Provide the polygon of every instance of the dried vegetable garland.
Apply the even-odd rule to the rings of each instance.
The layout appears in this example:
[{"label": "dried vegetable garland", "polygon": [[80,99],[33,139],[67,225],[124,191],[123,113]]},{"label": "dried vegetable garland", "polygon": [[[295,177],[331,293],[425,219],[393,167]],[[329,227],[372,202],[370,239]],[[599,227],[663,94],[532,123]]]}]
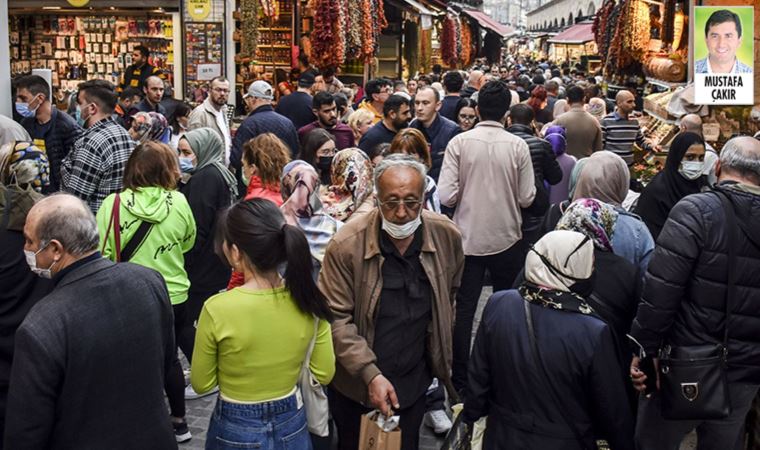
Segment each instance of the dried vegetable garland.
[{"label": "dried vegetable garland", "polygon": [[335,24],[338,20],[340,4],[337,0],[318,0],[316,7],[314,20],[313,41],[312,53],[317,61],[317,65],[327,65],[331,64],[331,55],[336,41],[335,30]]},{"label": "dried vegetable garland", "polygon": [[606,55],[609,48],[610,42],[608,39],[608,34],[609,20],[615,6],[615,0],[606,0],[600,8],[595,17],[592,28],[597,46],[600,55]]},{"label": "dried vegetable garland", "polygon": [[255,57],[258,40],[258,0],[241,0],[240,7],[240,19],[242,31],[240,38],[241,48],[240,52],[238,56],[242,59]]},{"label": "dried vegetable garland", "polygon": [[332,66],[338,66],[344,62],[345,60],[347,44],[346,36],[347,24],[347,4],[348,0],[337,0],[338,6],[338,16],[337,21],[332,25],[334,26],[333,33],[336,38],[334,51],[330,60]]},{"label": "dried vegetable garland", "polygon": [[459,59],[461,59],[462,53],[462,36],[461,32],[462,26],[462,22],[459,17],[455,17],[455,26],[456,36],[455,35],[456,43],[456,53]]},{"label": "dried vegetable garland", "polygon": [[422,29],[420,33],[419,46],[419,56],[420,72],[430,71],[432,68],[432,28],[428,29]]},{"label": "dried vegetable garland", "polygon": [[623,67],[627,65],[630,58],[623,47],[622,42],[623,28],[625,24],[625,14],[623,14],[626,7],[625,2],[621,2],[614,7],[609,19],[609,24],[607,27],[607,39],[610,44],[608,53],[608,57],[604,72],[606,74],[614,73],[618,67]]},{"label": "dried vegetable garland", "polygon": [[441,57],[444,63],[450,66],[455,66],[458,57],[457,53],[456,32],[456,24],[454,18],[450,16],[447,16],[443,23],[440,40],[441,50]]},{"label": "dried vegetable garland", "polygon": [[623,38],[623,46],[635,60],[641,60],[646,53],[650,37],[650,17],[648,5],[642,1],[638,0],[629,0],[626,12],[625,23]]},{"label": "dried vegetable garland", "polygon": [[669,44],[673,43],[674,35],[675,10],[676,6],[676,0],[665,0],[664,8],[663,21],[663,28],[662,39],[665,44]]},{"label": "dried vegetable garland", "polygon": [[463,65],[469,65],[471,61],[472,53],[472,34],[470,26],[466,22],[462,21],[461,24],[461,44],[462,50],[460,55],[460,59]]},{"label": "dried vegetable garland", "polygon": [[356,58],[361,54],[362,46],[362,9],[353,5],[353,0],[347,0],[352,3],[348,5],[346,41],[346,57],[351,59]]}]

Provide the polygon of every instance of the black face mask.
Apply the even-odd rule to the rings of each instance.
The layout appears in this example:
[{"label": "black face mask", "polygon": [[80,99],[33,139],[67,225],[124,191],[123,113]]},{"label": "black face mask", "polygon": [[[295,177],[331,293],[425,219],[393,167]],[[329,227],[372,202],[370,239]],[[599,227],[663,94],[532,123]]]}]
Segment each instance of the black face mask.
[{"label": "black face mask", "polygon": [[320,173],[320,180],[323,185],[329,185],[331,181],[331,166],[334,156],[320,156],[318,158],[317,167]]},{"label": "black face mask", "polygon": [[569,287],[570,291],[584,298],[588,298],[593,293],[595,286],[596,273],[594,270],[591,275],[588,279],[583,280],[579,280],[574,283]]}]

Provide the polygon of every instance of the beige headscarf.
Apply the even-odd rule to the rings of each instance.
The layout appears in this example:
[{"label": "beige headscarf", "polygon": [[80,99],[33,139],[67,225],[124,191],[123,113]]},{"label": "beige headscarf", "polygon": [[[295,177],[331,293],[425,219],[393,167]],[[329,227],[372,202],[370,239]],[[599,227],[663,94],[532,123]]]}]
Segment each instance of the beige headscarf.
[{"label": "beige headscarf", "polygon": [[630,172],[624,160],[615,153],[608,151],[600,151],[592,154],[581,170],[573,194],[573,200],[584,198],[591,198],[620,207],[628,194],[630,179]]},{"label": "beige headscarf", "polygon": [[601,121],[607,113],[606,110],[606,104],[604,100],[597,97],[595,97],[590,99],[589,103],[585,107],[587,112],[597,119],[600,123]]},{"label": "beige headscarf", "polygon": [[525,265],[525,276],[526,280],[538,286],[565,292],[570,292],[569,287],[576,281],[560,275],[551,270],[539,255],[543,256],[555,269],[571,277],[578,279],[586,279],[590,277],[593,271],[594,257],[594,243],[584,235],[575,231],[557,230],[548,233],[539,240],[527,254]]},{"label": "beige headscarf", "polygon": [[553,116],[555,120],[560,116],[568,111],[569,111],[570,107],[568,103],[565,99],[561,99],[556,101],[554,105]]}]

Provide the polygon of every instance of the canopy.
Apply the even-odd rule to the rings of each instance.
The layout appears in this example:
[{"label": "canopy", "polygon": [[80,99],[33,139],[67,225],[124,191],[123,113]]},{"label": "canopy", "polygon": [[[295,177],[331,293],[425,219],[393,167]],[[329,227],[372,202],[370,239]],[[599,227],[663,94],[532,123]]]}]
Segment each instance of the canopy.
[{"label": "canopy", "polygon": [[592,28],[594,24],[591,22],[583,22],[574,25],[561,32],[547,41],[550,43],[569,44],[583,44],[594,40],[594,36]]},{"label": "canopy", "polygon": [[514,29],[506,25],[504,25],[496,21],[486,14],[480,11],[474,10],[463,9],[462,12],[474,19],[478,22],[480,26],[497,34],[504,38],[514,34]]},{"label": "canopy", "polygon": [[405,4],[406,3],[419,13],[422,15],[428,15],[433,16],[439,14],[436,12],[431,10],[424,5],[414,0],[404,0]]}]

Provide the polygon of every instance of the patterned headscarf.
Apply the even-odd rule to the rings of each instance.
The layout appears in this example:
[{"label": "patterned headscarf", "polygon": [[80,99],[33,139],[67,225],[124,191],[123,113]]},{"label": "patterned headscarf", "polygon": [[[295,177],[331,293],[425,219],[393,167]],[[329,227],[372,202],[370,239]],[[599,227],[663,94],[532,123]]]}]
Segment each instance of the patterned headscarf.
[{"label": "patterned headscarf", "polygon": [[568,208],[557,224],[555,230],[567,230],[581,233],[589,237],[593,242],[595,247],[600,250],[612,252],[613,248],[611,243],[618,214],[612,206],[594,199],[586,198],[582,198],[573,202]]},{"label": "patterned headscarf", "polygon": [[373,184],[371,163],[366,154],[358,148],[349,148],[337,152],[333,160],[331,170],[331,185],[327,187],[322,197],[322,202],[326,213],[338,220],[345,221],[373,194]]},{"label": "patterned headscarf", "polygon": [[28,185],[37,192],[42,192],[43,188],[47,187],[50,183],[49,176],[49,164],[47,156],[44,152],[30,142],[15,141],[5,145],[0,150],[0,180],[4,185],[17,184],[24,184]]},{"label": "patterned headscarf", "polygon": [[139,112],[135,114],[132,120],[132,128],[137,134],[137,142],[140,143],[150,140],[166,143],[168,123],[165,117],[159,113],[151,111],[152,112]]},{"label": "patterned headscarf", "polygon": [[321,263],[323,259],[327,245],[340,227],[341,223],[325,213],[318,195],[319,181],[319,176],[314,168],[303,160],[296,160],[289,163],[284,167],[281,182],[281,193],[285,201],[280,208],[289,224],[298,226],[304,233],[309,244],[312,256]]},{"label": "patterned headscarf", "polygon": [[595,117],[600,123],[606,114],[606,104],[604,100],[600,98],[595,97],[590,99],[589,103],[585,107],[588,113]]}]

